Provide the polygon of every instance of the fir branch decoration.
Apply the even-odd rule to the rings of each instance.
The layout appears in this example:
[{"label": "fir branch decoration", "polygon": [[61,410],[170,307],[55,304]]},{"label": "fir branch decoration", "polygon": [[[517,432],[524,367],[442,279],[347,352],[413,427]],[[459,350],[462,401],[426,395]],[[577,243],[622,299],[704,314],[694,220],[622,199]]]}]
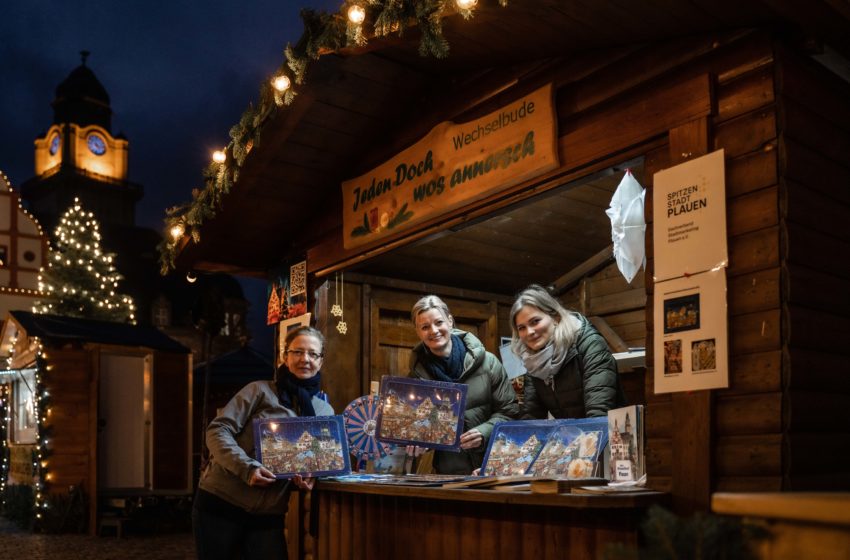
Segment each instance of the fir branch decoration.
[{"label": "fir branch decoration", "polygon": [[734,518],[702,513],[698,513],[688,518],[683,518],[657,505],[653,505],[648,511],[647,516],[640,528],[645,538],[645,545],[638,549],[620,544],[611,545],[606,549],[605,559],[665,560],[688,560],[696,558],[703,560],[756,560],[755,544],[769,536],[763,527]]},{"label": "fir branch decoration", "polygon": [[[275,76],[286,74],[295,85],[304,85],[309,62],[324,54],[338,51],[348,46],[361,46],[366,43],[365,22],[370,22],[374,37],[383,37],[395,32],[401,37],[407,28],[418,25],[421,32],[420,55],[444,59],[449,53],[449,45],[443,34],[442,18],[454,9],[455,4],[449,0],[345,0],[337,14],[306,8],[300,12],[304,27],[302,35],[294,45],[287,44],[284,53],[284,61]],[[231,140],[226,149],[226,161],[222,164],[212,164],[203,170],[204,189],[195,193],[191,202],[166,210],[166,235],[159,245],[161,274],[166,274],[173,269],[180,240],[172,238],[169,234],[172,228],[179,225],[194,242],[200,242],[200,228],[204,222],[214,217],[224,198],[233,187],[250,151],[260,145],[263,129],[277,111],[292,103],[296,95],[293,86],[280,93],[270,85],[271,79],[261,84],[257,106],[249,105],[238,122],[229,131]],[[353,29],[346,15],[348,8],[356,3],[365,9],[366,21]],[[468,19],[474,11],[458,9],[462,16]],[[506,7],[509,0],[497,0],[500,6]]]}]

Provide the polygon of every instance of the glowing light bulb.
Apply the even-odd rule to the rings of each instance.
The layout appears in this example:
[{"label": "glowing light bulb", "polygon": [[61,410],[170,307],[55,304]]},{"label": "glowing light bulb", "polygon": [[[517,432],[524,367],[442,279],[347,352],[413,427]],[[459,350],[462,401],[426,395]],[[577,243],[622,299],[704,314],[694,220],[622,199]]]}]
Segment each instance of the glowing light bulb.
[{"label": "glowing light bulb", "polygon": [[170,228],[170,233],[172,237],[175,241],[179,239],[183,236],[185,232],[185,228],[182,223],[177,223]]},{"label": "glowing light bulb", "polygon": [[359,5],[354,4],[350,7],[347,13],[349,20],[353,23],[358,25],[363,23],[365,19],[365,12],[364,8]]},{"label": "glowing light bulb", "polygon": [[217,163],[224,163],[226,159],[226,155],[224,151],[220,150],[217,150],[213,152],[212,157],[213,161]]},{"label": "glowing light bulb", "polygon": [[456,0],[456,4],[459,9],[466,10],[470,9],[476,5],[478,0]]},{"label": "glowing light bulb", "polygon": [[272,80],[272,84],[275,89],[280,92],[284,92],[289,89],[291,85],[291,81],[287,75],[281,75],[276,77]]}]

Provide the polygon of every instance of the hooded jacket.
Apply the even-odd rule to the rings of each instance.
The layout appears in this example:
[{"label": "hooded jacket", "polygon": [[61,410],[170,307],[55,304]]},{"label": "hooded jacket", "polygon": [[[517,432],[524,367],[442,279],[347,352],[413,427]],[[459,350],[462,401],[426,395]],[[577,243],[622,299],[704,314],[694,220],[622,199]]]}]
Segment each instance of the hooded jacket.
[{"label": "hooded jacket", "polygon": [[526,374],[524,385],[523,419],[546,419],[549,412],[556,418],[578,418],[604,416],[610,409],[625,406],[625,398],[619,382],[616,363],[605,340],[584,316],[576,313],[582,324],[575,342],[569,349],[561,367],[553,378],[553,387],[548,386],[544,380]]},{"label": "hooded jacket", "polygon": [[[272,381],[256,381],[248,384],[235,395],[209,425],[206,431],[206,442],[211,454],[211,462],[201,477],[199,484],[200,488],[252,514],[284,514],[287,509],[289,480],[279,480],[268,486],[248,486],[252,469],[262,466],[255,458],[253,420],[257,418],[284,417],[296,417],[295,411],[283,406],[278,399],[276,384]],[[332,406],[317,396],[313,396],[312,403],[317,416],[333,416]]]},{"label": "hooded jacket", "polygon": [[[519,412],[514,389],[506,374],[502,365],[494,355],[486,351],[482,343],[473,334],[453,328],[452,333],[461,339],[466,349],[463,370],[457,382],[468,385],[462,433],[476,428],[483,436],[483,444],[476,449],[462,450],[458,453],[449,451],[436,451],[434,462],[437,472],[445,474],[469,474],[475,469],[481,466],[490,436],[496,423],[517,418]],[[433,381],[437,380],[423,365],[429,349],[421,342],[414,347],[410,360],[411,377]]]}]

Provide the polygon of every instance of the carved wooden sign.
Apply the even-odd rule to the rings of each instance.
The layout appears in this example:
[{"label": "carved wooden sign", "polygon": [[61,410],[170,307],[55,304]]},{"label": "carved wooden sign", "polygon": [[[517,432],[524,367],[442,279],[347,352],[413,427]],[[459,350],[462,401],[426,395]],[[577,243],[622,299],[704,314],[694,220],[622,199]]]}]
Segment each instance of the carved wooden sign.
[{"label": "carved wooden sign", "polygon": [[448,121],[439,124],[418,142],[364,175],[342,183],[344,247],[348,249],[383,238],[512,186],[558,167],[557,135],[552,86],[548,84],[500,109],[473,121],[458,124]]}]

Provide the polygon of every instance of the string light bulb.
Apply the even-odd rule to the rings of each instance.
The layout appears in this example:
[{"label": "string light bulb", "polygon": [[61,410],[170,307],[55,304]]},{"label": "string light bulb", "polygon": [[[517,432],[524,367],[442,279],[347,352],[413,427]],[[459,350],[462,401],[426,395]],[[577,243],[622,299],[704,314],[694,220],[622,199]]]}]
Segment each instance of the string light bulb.
[{"label": "string light bulb", "polygon": [[457,7],[462,10],[468,10],[472,8],[477,4],[478,0],[455,0]]},{"label": "string light bulb", "polygon": [[194,283],[197,281],[197,277],[195,273],[193,271],[189,271],[186,275],[186,279],[188,283]]},{"label": "string light bulb", "polygon": [[356,25],[362,24],[365,20],[366,13],[363,7],[357,4],[351,6],[348,10],[347,15],[350,22]]},{"label": "string light bulb", "polygon": [[217,150],[213,152],[212,157],[213,161],[220,164],[225,162],[226,158],[226,153],[222,150]]},{"label": "string light bulb", "polygon": [[272,80],[272,84],[275,90],[279,92],[284,92],[289,89],[291,85],[291,81],[289,77],[283,74],[277,76]]},{"label": "string light bulb", "polygon": [[185,230],[185,226],[181,223],[177,223],[170,228],[170,234],[173,240],[176,241],[183,237]]}]

